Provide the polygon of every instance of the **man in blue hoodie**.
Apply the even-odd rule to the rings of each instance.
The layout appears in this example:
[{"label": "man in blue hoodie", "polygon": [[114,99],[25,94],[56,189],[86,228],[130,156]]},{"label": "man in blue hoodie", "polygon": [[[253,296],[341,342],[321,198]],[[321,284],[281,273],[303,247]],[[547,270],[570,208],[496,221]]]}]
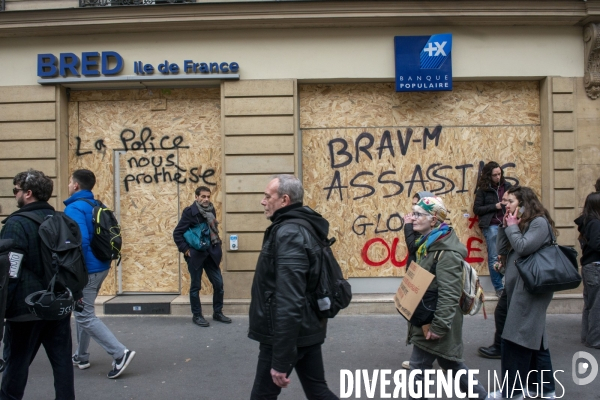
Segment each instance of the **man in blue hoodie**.
[{"label": "man in blue hoodie", "polygon": [[82,236],[82,244],[85,262],[89,275],[88,283],[83,291],[83,311],[74,313],[76,323],[78,347],[72,358],[73,365],[81,369],[86,369],[90,367],[88,347],[91,337],[113,357],[112,369],[107,375],[110,380],[116,378],[123,372],[135,355],[135,351],[128,350],[95,314],[95,301],[102,284],[110,269],[111,261],[101,261],[93,254],[90,244],[94,234],[93,223],[93,204],[101,204],[94,199],[92,190],[96,182],[95,175],[91,170],[80,169],[73,172],[68,185],[70,197],[63,202],[66,206],[65,213],[79,224]]}]

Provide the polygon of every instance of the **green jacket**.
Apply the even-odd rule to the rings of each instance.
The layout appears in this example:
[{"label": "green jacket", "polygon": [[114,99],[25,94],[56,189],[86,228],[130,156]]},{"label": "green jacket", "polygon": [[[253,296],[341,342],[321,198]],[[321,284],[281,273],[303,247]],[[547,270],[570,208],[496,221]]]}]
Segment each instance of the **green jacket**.
[{"label": "green jacket", "polygon": [[453,230],[449,234],[433,243],[430,247],[426,257],[421,261],[420,266],[427,270],[431,270],[436,252],[443,250],[436,268],[436,276],[430,285],[431,289],[438,289],[438,298],[436,310],[430,329],[442,338],[437,340],[426,340],[421,328],[408,324],[408,335],[407,342],[412,344],[428,352],[452,361],[462,361],[463,349],[462,335],[463,315],[458,307],[463,285],[463,269],[461,261],[467,254],[466,247],[461,243]]}]

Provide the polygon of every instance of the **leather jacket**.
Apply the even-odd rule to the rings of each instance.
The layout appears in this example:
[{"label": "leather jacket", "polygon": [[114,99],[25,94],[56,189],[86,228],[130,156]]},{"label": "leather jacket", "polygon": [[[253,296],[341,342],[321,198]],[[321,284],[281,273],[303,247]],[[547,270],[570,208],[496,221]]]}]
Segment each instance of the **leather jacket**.
[{"label": "leather jacket", "polygon": [[323,343],[326,336],[327,319],[319,319],[311,307],[306,295],[316,287],[321,261],[315,256],[319,249],[319,243],[305,227],[292,223],[281,224],[285,221],[294,218],[303,219],[310,222],[322,241],[326,239],[330,223],[317,213],[299,202],[277,210],[271,219],[272,223],[265,232],[262,249],[257,264],[251,291],[251,301],[249,313],[249,338],[273,346],[272,368],[279,372],[289,372],[296,361],[297,348]]}]

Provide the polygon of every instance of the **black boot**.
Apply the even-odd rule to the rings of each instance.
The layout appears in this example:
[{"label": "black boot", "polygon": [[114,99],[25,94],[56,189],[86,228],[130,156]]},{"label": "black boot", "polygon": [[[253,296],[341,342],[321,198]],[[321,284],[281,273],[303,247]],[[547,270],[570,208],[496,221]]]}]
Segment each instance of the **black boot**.
[{"label": "black boot", "polygon": [[487,347],[480,347],[478,350],[479,355],[485,358],[494,359],[500,359],[501,357],[501,352],[500,348],[499,348],[494,345]]}]

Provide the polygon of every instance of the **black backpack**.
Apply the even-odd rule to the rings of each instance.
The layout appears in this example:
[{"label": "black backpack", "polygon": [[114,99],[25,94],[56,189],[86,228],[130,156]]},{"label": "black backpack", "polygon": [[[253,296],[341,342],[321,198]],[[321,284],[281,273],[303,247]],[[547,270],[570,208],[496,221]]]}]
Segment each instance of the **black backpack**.
[{"label": "black backpack", "polygon": [[23,212],[15,215],[25,217],[39,224],[38,234],[41,240],[41,259],[44,271],[43,281],[45,285],[49,284],[56,275],[56,283],[59,288],[68,288],[76,301],[83,297],[82,289],[88,284],[88,274],[83,255],[82,246],[82,238],[78,224],[62,212],[57,212],[44,218],[33,212]]},{"label": "black backpack", "polygon": [[99,201],[95,205],[92,201],[85,199],[76,199],[84,201],[93,207],[92,216],[94,231],[91,240],[90,246],[95,257],[101,261],[120,260],[122,244],[121,229],[119,224],[112,210]]},{"label": "black backpack", "polygon": [[[0,341],[3,337],[4,327],[4,319],[6,308],[8,288],[9,278],[9,272],[11,263],[10,261],[9,254],[14,245],[13,239],[0,239]],[[0,372],[4,371],[5,365],[4,360],[0,357]]]},{"label": "black backpack", "polygon": [[348,281],[344,279],[340,266],[331,250],[331,246],[337,239],[331,238],[326,241],[321,240],[310,223],[302,219],[294,219],[284,221],[281,225],[292,223],[300,225],[306,228],[317,241],[321,249],[321,269],[319,273],[315,290],[309,292],[308,297],[311,306],[319,318],[334,318],[340,310],[345,308],[349,305],[352,298],[351,286]]}]

